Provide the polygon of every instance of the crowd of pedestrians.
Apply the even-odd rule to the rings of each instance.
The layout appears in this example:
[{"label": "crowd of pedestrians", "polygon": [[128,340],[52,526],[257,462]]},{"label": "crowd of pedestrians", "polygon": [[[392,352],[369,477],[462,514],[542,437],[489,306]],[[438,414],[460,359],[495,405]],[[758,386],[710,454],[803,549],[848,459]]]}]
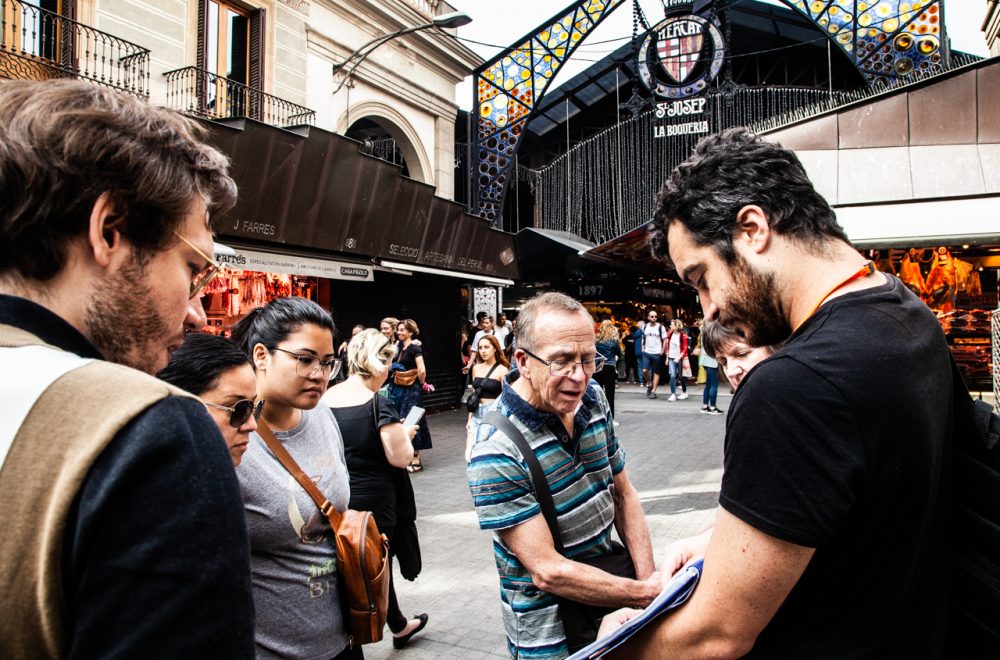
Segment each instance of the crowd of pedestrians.
[{"label": "crowd of pedestrians", "polygon": [[[483,313],[471,340],[466,477],[480,527],[492,534],[504,627],[512,657],[560,658],[616,628],[653,600],[671,575],[693,557],[705,557],[702,580],[685,607],[648,625],[621,650],[627,657],[943,657],[946,627],[951,385],[947,343],[934,315],[895,278],[878,273],[851,245],[794,155],[739,128],[703,140],[659,194],[652,246],[699,294],[707,321],[695,342],[678,319],[664,327],[655,310],[624,339],[610,320],[596,326],[586,308],[563,293],[544,293],[524,303],[515,324]],[[233,206],[237,194],[225,156],[207,144],[198,123],[140,100],[81,81],[0,83],[0,389],[0,495],[2,499],[0,657],[89,657],[362,658],[340,592],[344,576],[328,518],[296,478],[305,475],[333,508],[370,510],[404,579],[416,579],[421,566],[411,474],[423,469],[420,452],[432,448],[429,425],[420,412],[428,372],[416,320],[386,317],[376,330],[358,326],[339,348],[330,312],[304,297],[277,298],[243,316],[229,340],[194,333],[206,323],[199,293],[218,273],[209,219]],[[671,543],[658,573],[645,515],[614,426],[617,362],[624,358],[653,399],[665,368],[673,400],[686,398],[693,356],[707,373],[702,412],[716,413],[718,368],[738,390],[729,413],[719,511],[703,534]],[[404,615],[390,579],[387,623],[397,650],[428,626],[428,614]]]}]

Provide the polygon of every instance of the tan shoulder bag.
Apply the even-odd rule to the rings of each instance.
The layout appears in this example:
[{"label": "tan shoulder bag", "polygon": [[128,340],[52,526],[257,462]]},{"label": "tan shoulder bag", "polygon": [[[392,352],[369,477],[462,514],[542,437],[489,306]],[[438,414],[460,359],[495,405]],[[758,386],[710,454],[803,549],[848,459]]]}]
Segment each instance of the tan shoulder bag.
[{"label": "tan shoulder bag", "polygon": [[310,495],[333,529],[336,547],[339,580],[347,609],[347,627],[350,632],[350,645],[355,648],[361,645],[381,641],[387,617],[389,581],[388,538],[380,533],[371,512],[350,510],[339,513],[310,478],[302,470],[266,424],[260,419],[257,430],[273,454]]}]

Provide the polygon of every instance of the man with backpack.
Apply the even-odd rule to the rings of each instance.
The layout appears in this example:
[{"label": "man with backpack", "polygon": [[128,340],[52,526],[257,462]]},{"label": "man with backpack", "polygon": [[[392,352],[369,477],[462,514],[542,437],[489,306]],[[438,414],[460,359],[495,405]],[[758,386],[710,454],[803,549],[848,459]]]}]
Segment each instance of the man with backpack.
[{"label": "man with backpack", "polygon": [[664,326],[656,321],[658,317],[656,310],[649,310],[647,322],[643,328],[642,345],[642,366],[643,376],[646,383],[646,397],[652,399],[657,399],[656,391],[660,378],[660,374],[667,346],[666,342],[667,332]]}]

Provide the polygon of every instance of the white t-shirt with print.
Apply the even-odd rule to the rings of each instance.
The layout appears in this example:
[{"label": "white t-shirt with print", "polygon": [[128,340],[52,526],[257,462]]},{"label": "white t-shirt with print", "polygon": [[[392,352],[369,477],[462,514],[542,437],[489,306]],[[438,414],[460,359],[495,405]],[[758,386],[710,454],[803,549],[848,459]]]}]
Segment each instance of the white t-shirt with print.
[{"label": "white t-shirt with print", "polygon": [[643,330],[645,338],[643,348],[644,353],[660,355],[662,347],[662,343],[666,335],[665,327],[661,324],[647,323]]}]

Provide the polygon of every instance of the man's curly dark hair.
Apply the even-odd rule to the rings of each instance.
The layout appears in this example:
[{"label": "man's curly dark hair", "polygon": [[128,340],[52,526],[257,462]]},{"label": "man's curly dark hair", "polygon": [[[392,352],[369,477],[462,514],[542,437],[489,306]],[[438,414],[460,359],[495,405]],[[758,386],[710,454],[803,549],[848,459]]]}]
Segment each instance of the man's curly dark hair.
[{"label": "man's curly dark hair", "polygon": [[816,191],[795,153],[763,139],[744,128],[738,126],[700,140],[690,157],[675,168],[658,193],[651,233],[651,246],[654,256],[670,263],[667,241],[667,230],[672,222],[679,222],[691,233],[695,244],[712,246],[727,264],[732,264],[737,256],[732,242],[738,213],[746,205],[758,205],[767,215],[772,229],[777,233],[797,240],[808,247],[819,248],[826,239],[837,239],[850,243],[827,201]]}]

